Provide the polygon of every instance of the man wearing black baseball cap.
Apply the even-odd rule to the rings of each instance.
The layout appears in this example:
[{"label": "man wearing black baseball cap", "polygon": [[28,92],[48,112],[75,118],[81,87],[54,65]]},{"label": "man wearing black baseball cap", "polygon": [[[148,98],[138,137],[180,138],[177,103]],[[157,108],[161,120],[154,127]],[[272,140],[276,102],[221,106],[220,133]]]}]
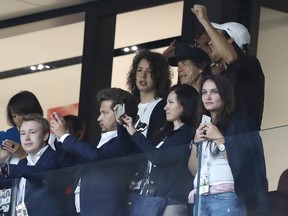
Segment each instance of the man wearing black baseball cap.
[{"label": "man wearing black baseball cap", "polygon": [[169,58],[168,61],[171,66],[176,66],[178,67],[177,72],[178,70],[178,83],[184,84],[188,84],[192,86],[198,90],[200,86],[200,82],[203,76],[211,74],[210,66],[211,64],[211,60],[207,53],[202,50],[202,49],[195,47],[189,47],[186,49],[181,53],[175,56]]}]

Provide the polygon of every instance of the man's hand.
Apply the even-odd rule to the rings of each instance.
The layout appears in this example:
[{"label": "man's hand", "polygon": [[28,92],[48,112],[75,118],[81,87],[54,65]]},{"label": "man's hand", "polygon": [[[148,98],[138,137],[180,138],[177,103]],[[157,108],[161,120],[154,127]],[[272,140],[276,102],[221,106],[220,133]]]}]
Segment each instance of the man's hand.
[{"label": "man's hand", "polygon": [[122,117],[122,119],[124,123],[123,125],[126,129],[128,133],[132,136],[136,131],[136,130],[133,124],[133,119],[130,117],[126,115]]},{"label": "man's hand", "polygon": [[197,4],[196,3],[192,9],[191,7],[191,10],[196,16],[200,23],[203,25],[208,22],[209,24],[210,22],[207,14],[207,10],[205,6]]},{"label": "man's hand", "polygon": [[64,119],[61,115],[55,112],[51,115],[50,127],[51,126],[52,131],[59,140],[64,134],[68,133],[68,132],[65,120]]},{"label": "man's hand", "polygon": [[177,40],[173,40],[170,44],[168,48],[167,49],[163,51],[163,56],[167,59],[171,57],[174,57],[175,56],[176,44]]}]

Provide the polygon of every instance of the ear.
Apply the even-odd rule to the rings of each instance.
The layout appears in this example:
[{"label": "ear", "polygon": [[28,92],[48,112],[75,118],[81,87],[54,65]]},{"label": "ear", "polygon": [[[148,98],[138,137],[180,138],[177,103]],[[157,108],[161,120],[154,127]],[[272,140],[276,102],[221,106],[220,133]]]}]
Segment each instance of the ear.
[{"label": "ear", "polygon": [[228,40],[228,41],[231,45],[234,41],[234,38],[230,37]]},{"label": "ear", "polygon": [[205,70],[201,69],[199,70],[199,74],[200,74]]},{"label": "ear", "polygon": [[43,141],[47,141],[49,137],[49,135],[51,134],[47,133],[43,136]]}]

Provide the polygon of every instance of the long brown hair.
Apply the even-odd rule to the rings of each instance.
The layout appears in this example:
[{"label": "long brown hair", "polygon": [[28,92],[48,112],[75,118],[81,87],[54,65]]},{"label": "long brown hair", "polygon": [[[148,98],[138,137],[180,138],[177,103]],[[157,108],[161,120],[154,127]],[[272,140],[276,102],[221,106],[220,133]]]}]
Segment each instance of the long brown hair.
[{"label": "long brown hair", "polygon": [[[218,113],[217,114],[216,118],[213,123],[213,124],[219,128],[222,133],[234,113],[235,102],[234,101],[234,93],[232,85],[228,79],[222,76],[218,75],[211,75],[203,79],[200,90],[201,89],[200,93],[202,98],[202,94],[203,84],[208,80],[210,80],[214,82],[216,86],[220,96],[223,103],[223,104]],[[205,109],[205,108],[202,102],[201,105],[202,114],[210,115],[209,111]]]}]

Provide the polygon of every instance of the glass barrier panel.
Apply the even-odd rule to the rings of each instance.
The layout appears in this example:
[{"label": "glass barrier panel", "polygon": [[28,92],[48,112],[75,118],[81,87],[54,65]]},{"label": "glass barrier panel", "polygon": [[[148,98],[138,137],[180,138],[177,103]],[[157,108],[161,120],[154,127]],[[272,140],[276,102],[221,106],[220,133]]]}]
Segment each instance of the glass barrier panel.
[{"label": "glass barrier panel", "polygon": [[[238,209],[243,210],[245,215],[261,215],[257,211],[269,211],[264,215],[288,215],[288,182],[287,171],[288,167],[287,158],[288,146],[285,139],[288,132],[288,126],[276,128],[225,137],[225,150],[219,151],[217,140],[195,144],[191,143],[183,143],[183,145],[170,147],[164,146],[143,153],[92,162],[66,168],[59,169],[47,172],[39,172],[35,175],[26,175],[21,178],[7,178],[1,174],[0,209],[0,215],[20,215],[20,209],[25,216],[25,210],[30,215],[77,215],[77,210],[81,210],[81,215],[113,215],[117,212],[121,215],[127,215],[132,212],[144,212],[155,211],[156,207],[155,202],[164,203],[164,215],[175,208],[182,211],[181,215],[194,215],[203,215],[206,210],[209,216],[209,207],[212,212],[223,210],[231,213],[236,209],[231,207],[231,203],[224,202],[213,207],[213,200],[239,200],[235,204]],[[192,191],[195,184],[203,186],[206,179],[208,187]],[[191,158],[196,146],[196,162],[190,166],[193,161]],[[199,170],[200,175],[198,180],[198,174],[194,177],[192,173]],[[205,154],[200,154],[200,147]],[[24,170],[18,170],[20,175]],[[147,164],[147,159],[152,162]],[[147,205],[147,196],[149,200]]]}]

